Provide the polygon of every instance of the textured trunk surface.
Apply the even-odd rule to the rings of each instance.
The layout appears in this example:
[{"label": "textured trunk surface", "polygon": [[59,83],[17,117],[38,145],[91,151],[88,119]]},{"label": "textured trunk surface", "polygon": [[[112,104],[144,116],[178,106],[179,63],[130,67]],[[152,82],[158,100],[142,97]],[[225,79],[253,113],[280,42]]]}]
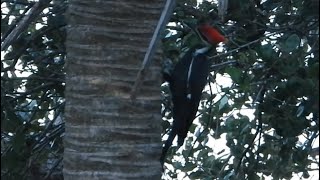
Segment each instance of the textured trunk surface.
[{"label": "textured trunk surface", "polygon": [[69,10],[66,15],[69,21],[67,39],[67,61],[66,70],[67,74],[66,87],[66,106],[65,113],[66,125],[64,141],[64,180],[74,180],[109,179],[113,180],[126,179],[148,180],[161,179],[161,169],[159,161],[162,146],[161,139],[161,119],[160,110],[161,106],[160,89],[161,78],[160,73],[160,53],[157,52],[134,102],[130,102],[130,92],[141,64],[153,32],[159,19],[161,11],[164,5],[164,0],[117,0],[111,1],[103,0],[70,0]]}]

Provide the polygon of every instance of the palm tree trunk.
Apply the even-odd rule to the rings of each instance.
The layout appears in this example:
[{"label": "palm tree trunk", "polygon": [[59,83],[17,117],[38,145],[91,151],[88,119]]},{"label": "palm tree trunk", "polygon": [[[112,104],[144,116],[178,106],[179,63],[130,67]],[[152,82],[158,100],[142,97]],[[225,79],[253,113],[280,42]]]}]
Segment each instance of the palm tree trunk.
[{"label": "palm tree trunk", "polygon": [[66,107],[65,112],[66,126],[64,141],[64,179],[68,180],[111,179],[149,179],[161,179],[161,170],[159,159],[162,145],[161,140],[161,119],[160,110],[161,106],[160,91],[160,58],[161,52],[157,52],[153,62],[149,69],[135,101],[130,102],[130,92],[141,64],[164,4],[164,0],[134,0],[126,1],[122,0],[112,1],[90,0],[70,0],[69,8],[66,16],[69,21],[66,46],[67,50]]}]

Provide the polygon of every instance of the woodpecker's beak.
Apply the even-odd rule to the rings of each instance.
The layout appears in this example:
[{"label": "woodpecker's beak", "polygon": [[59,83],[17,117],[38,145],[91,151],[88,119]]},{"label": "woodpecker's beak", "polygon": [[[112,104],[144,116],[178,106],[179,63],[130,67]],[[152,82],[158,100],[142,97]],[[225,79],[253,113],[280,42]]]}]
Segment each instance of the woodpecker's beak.
[{"label": "woodpecker's beak", "polygon": [[226,38],[225,39],[223,42],[225,44],[226,44],[230,41]]}]

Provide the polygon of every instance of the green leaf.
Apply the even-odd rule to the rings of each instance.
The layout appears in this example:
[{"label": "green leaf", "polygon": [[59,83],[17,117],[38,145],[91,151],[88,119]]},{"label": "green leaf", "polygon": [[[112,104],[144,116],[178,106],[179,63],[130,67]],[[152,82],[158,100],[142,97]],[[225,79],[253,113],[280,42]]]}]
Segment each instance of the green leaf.
[{"label": "green leaf", "polygon": [[240,133],[240,135],[245,134],[249,132],[251,126],[249,125],[251,124],[248,124],[244,127],[243,127]]},{"label": "green leaf", "polygon": [[253,180],[260,180],[260,178],[257,174],[253,173],[251,173],[248,175],[248,179]]},{"label": "green leaf", "polygon": [[23,133],[21,132],[20,132],[16,134],[13,139],[13,145],[12,143],[13,150],[17,153],[21,153],[21,150],[22,152],[24,145],[25,147],[25,138]]},{"label": "green leaf", "polygon": [[225,96],[220,100],[219,106],[219,110],[221,110],[224,106],[225,108],[225,106],[228,102],[228,98],[229,97]]},{"label": "green leaf", "polygon": [[192,124],[189,129],[189,132],[194,133],[197,126],[194,124]]},{"label": "green leaf", "polygon": [[177,11],[176,14],[177,12],[177,16],[183,17],[185,15],[184,12],[185,11]]},{"label": "green leaf", "polygon": [[228,173],[223,179],[224,180],[230,180],[234,175],[235,174],[234,171],[232,171]]},{"label": "green leaf", "polygon": [[300,37],[298,35],[294,34],[290,36],[289,36],[285,42],[283,47],[282,49],[287,52],[290,52],[298,48],[300,44]]},{"label": "green leaf", "polygon": [[242,70],[238,69],[240,68],[229,67],[231,68],[227,68],[225,71],[226,73],[230,75],[231,79],[236,83],[240,83],[241,78],[242,74]]},{"label": "green leaf", "polygon": [[295,116],[300,117],[301,115],[304,111],[304,106],[302,105],[300,106],[299,106],[296,114],[298,114]]},{"label": "green leaf", "polygon": [[183,41],[183,44],[187,46],[188,47],[193,47],[202,42],[200,40],[195,34],[191,33],[187,35],[186,35]]},{"label": "green leaf", "polygon": [[304,52],[308,52],[308,51],[310,47],[308,44],[309,43],[304,43],[303,46],[303,50]]},{"label": "green leaf", "polygon": [[189,176],[190,179],[201,179],[205,177],[206,175],[204,171],[195,171],[197,172],[192,172]]},{"label": "green leaf", "polygon": [[191,171],[197,167],[197,165],[193,163],[189,162],[187,162],[184,167],[183,167],[180,169],[186,172],[187,172]]},{"label": "green leaf", "polygon": [[180,169],[184,167],[182,165],[181,162],[176,162],[178,161],[172,163],[175,168]]},{"label": "green leaf", "polygon": [[22,121],[19,116],[16,115],[12,110],[8,108],[7,110],[6,108],[6,119],[3,119],[1,122],[1,123],[3,130],[10,132],[15,132],[17,128],[18,127],[22,125]]},{"label": "green leaf", "polygon": [[203,166],[206,167],[210,167],[214,162],[216,158],[214,157],[216,156],[211,156],[204,158],[204,161]]},{"label": "green leaf", "polygon": [[272,61],[273,58],[271,57],[273,57],[275,52],[272,45],[270,44],[266,44],[262,46],[261,46],[258,51],[259,54],[264,61],[268,62]]}]

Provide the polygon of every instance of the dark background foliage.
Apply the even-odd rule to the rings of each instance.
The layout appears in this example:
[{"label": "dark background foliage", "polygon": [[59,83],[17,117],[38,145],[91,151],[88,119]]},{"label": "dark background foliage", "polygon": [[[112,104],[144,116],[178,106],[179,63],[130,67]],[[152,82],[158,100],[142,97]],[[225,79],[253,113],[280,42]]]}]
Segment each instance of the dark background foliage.
[{"label": "dark background foliage", "polygon": [[66,8],[66,2],[63,0],[55,0],[50,3],[37,4],[37,1],[29,1],[25,0],[13,1],[1,1],[1,39],[2,43],[10,38],[9,34],[19,27],[24,20],[28,11],[35,12],[40,8],[40,14],[34,14],[32,18],[33,20],[9,46],[1,58],[1,177],[5,179],[46,179],[62,178],[61,174],[62,168],[61,164],[63,148],[62,145],[62,135],[64,128],[62,117],[64,106],[64,74],[65,49],[64,45],[65,35],[65,22],[63,17],[63,13]]},{"label": "dark background foliage", "polygon": [[[319,161],[310,155],[316,150],[312,146],[319,134],[319,18],[318,1],[278,0],[257,1],[229,0],[227,11],[223,19],[218,14],[218,7],[216,3],[205,1],[197,6],[197,2],[193,0],[179,2],[168,28],[163,43],[166,58],[170,59],[164,65],[165,71],[170,71],[171,64],[175,63],[184,51],[199,41],[195,34],[184,24],[195,24],[200,20],[208,21],[228,37],[229,41],[217,54],[211,54],[212,68],[212,74],[208,81],[210,85],[204,93],[202,102],[200,106],[199,117],[190,129],[190,133],[184,146],[177,151],[177,147],[173,147],[168,156],[165,174],[166,179],[188,177],[192,179],[215,179],[219,178],[234,179],[258,179],[270,176],[274,179],[291,179],[294,175],[305,178],[311,178],[309,174],[310,170],[318,170]],[[165,100],[163,105],[164,129],[163,134],[167,133],[172,118],[169,96],[168,85],[164,83],[163,87]],[[225,137],[225,148],[218,152],[214,143],[221,143]],[[223,77],[228,77],[232,79],[232,84],[221,83]],[[310,164],[314,164],[316,168],[311,168]]]},{"label": "dark background foliage", "polygon": [[[170,71],[181,55],[200,40],[185,24],[193,24],[202,19],[207,20],[229,38],[229,43],[219,48],[217,54],[210,54],[212,65],[212,73],[209,79],[209,85],[203,95],[198,118],[192,126],[184,146],[179,149],[175,146],[169,150],[164,179],[187,177],[191,179],[258,179],[262,177],[270,176],[274,179],[290,179],[294,175],[308,179],[309,173],[319,169],[318,148],[313,146],[319,133],[319,2],[314,0],[269,0],[263,1],[229,0],[228,8],[222,20],[217,14],[218,8],[217,3],[205,1],[199,5],[196,0],[178,1],[173,15],[163,35],[164,71]],[[63,118],[64,96],[65,28],[66,24],[63,15],[67,5],[66,0],[42,0],[39,6],[38,1],[24,0],[2,0],[1,5],[1,39],[2,45],[1,76],[1,176],[5,179],[62,179],[62,138],[64,130]],[[163,134],[168,133],[171,121],[171,103],[167,83],[162,85],[163,103]],[[10,42],[10,33],[20,27],[29,12],[34,12],[37,7],[40,13],[33,13],[26,27]],[[217,143],[226,142],[218,145],[226,146],[217,152]],[[3,49],[4,41],[9,41],[8,47]]]}]

